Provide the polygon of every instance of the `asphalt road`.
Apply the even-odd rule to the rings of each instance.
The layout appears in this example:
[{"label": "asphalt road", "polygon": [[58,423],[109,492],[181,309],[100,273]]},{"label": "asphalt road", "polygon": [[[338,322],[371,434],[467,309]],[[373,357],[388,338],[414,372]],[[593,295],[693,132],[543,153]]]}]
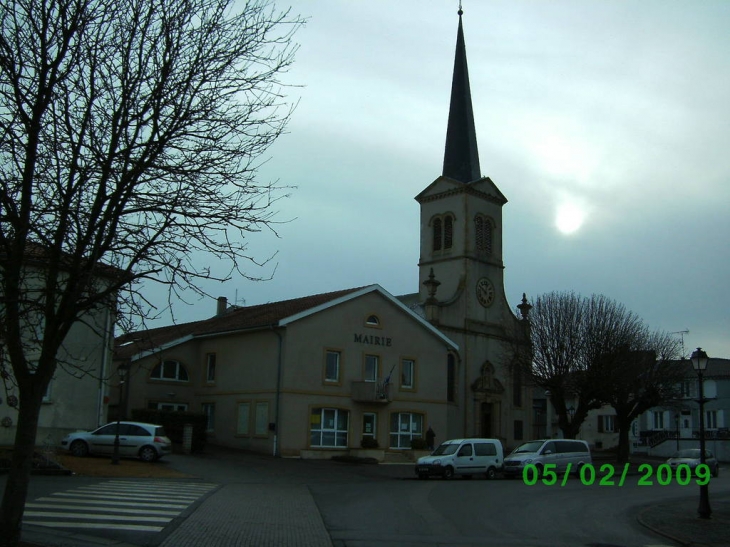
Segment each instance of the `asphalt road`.
[{"label": "asphalt road", "polygon": [[[438,480],[420,481],[376,481],[366,484],[311,484],[310,488],[336,547],[357,547],[397,545],[402,547],[430,544],[457,546],[601,546],[641,547],[673,544],[668,540],[654,536],[635,520],[639,510],[646,505],[695,494],[697,488],[677,485],[642,487],[629,480],[621,487],[583,486],[579,480],[571,480],[564,486],[528,486],[517,480],[455,480],[449,481]],[[728,487],[719,488],[719,479],[713,486],[713,491],[728,493]]]},{"label": "asphalt road", "polygon": [[[335,547],[346,547],[439,545],[452,547],[489,546],[549,547],[566,545],[592,547],[642,547],[672,545],[671,541],[654,535],[637,523],[636,516],[644,506],[698,496],[698,486],[681,486],[675,482],[665,486],[638,486],[639,476],[627,476],[623,486],[584,486],[578,479],[570,479],[564,486],[526,485],[522,480],[442,479],[417,480],[410,465],[355,465],[324,461],[285,460],[238,452],[213,451],[203,456],[170,456],[169,465],[198,478],[173,480],[185,491],[171,494],[186,498],[168,500],[167,514],[149,515],[141,504],[154,503],[155,491],[144,492],[146,480],[152,486],[154,479],[130,479],[125,487],[132,498],[125,507],[135,509],[135,496],[150,495],[149,499],[140,498],[138,515],[154,518],[147,526],[158,526],[161,530],[144,532],[123,529],[122,523],[135,517],[128,512],[120,512],[113,522],[121,524],[98,529],[90,526],[77,532],[138,545],[158,545],[199,508],[204,500],[229,485],[257,486],[274,485],[283,491],[288,486],[308,489]],[[87,507],[102,499],[94,488],[114,488],[107,479],[72,477],[33,477],[28,500],[35,503],[57,503],[39,499],[63,492],[87,492],[88,496],[80,498]],[[710,495],[730,497],[730,474],[723,473],[711,482]],[[189,494],[191,485],[204,483],[212,489]],[[56,511],[53,507],[34,507],[35,512]],[[91,512],[86,509],[81,512],[77,522],[87,522],[80,517]],[[74,524],[65,524],[64,531],[74,531]],[[241,507],[256,500],[241,499]]]}]

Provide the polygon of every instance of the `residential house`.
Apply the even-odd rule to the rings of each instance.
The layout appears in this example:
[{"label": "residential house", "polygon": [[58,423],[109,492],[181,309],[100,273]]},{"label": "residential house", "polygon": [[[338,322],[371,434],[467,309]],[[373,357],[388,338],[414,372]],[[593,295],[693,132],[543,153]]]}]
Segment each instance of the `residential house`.
[{"label": "residential house", "polygon": [[[679,448],[698,447],[700,425],[699,420],[699,381],[697,372],[692,368],[691,362],[687,359],[685,376],[680,388],[681,397],[664,405],[651,409],[639,417],[633,424],[631,434],[634,451],[660,456],[668,456]],[[714,451],[722,461],[730,461],[730,359],[718,358],[710,358],[703,376],[704,406],[704,423],[707,448]]]},{"label": "residential house", "polygon": [[[64,435],[72,431],[92,429],[107,422],[108,380],[113,348],[114,310],[112,304],[87,313],[73,324],[58,353],[56,370],[43,399],[36,439],[38,445],[57,446]],[[3,365],[4,376],[3,380],[4,390],[0,394],[0,445],[12,445],[15,440],[16,426],[18,413],[19,393],[12,377],[12,368],[0,345],[0,359],[6,359]],[[40,346],[44,337],[42,322],[33,317],[26,317],[25,340],[26,356],[31,362],[40,356]],[[28,262],[29,268],[25,275],[25,283],[32,287],[43,283],[44,251],[40,246],[28,245],[29,252],[33,255]],[[119,274],[117,270],[106,266],[99,269],[99,281],[103,283],[106,276]],[[3,276],[2,260],[0,260],[0,276]]]}]

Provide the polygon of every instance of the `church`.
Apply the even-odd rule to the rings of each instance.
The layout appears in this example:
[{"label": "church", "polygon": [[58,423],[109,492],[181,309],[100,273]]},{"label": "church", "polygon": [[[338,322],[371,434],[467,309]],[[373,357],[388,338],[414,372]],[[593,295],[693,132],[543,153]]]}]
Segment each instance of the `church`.
[{"label": "church", "polygon": [[411,295],[393,296],[377,284],[255,306],[229,306],[224,298],[219,299],[215,315],[209,319],[128,334],[116,339],[115,364],[127,371],[127,378],[113,407],[125,417],[138,408],[203,412],[208,416],[208,442],[283,456],[322,458],[374,447],[390,453],[410,449],[413,440],[423,438],[429,426],[436,432],[437,442],[452,438],[483,437],[500,439],[507,450],[533,437],[533,405],[531,391],[511,364],[519,334],[525,330],[530,307],[523,295],[518,319],[505,295],[502,238],[502,209],[507,200],[494,182],[481,174],[472,106],[462,16],[460,9],[442,174],[415,197],[420,206],[419,288]]}]

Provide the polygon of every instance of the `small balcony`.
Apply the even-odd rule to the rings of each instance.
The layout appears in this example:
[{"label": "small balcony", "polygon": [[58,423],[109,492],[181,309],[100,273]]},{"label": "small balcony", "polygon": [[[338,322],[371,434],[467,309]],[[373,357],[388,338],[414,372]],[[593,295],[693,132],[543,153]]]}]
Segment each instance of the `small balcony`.
[{"label": "small balcony", "polygon": [[386,404],[390,402],[390,385],[382,382],[353,381],[351,384],[351,397],[354,402],[371,403],[377,403]]}]

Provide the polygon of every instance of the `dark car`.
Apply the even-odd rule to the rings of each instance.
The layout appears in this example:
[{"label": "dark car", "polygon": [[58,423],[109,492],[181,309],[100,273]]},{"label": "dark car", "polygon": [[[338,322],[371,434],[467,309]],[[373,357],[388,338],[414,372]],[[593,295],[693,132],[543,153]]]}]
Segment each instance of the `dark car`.
[{"label": "dark car", "polygon": [[61,442],[61,446],[76,456],[85,456],[89,454],[110,455],[114,452],[114,445],[117,434],[117,428],[119,424],[119,455],[123,457],[136,457],[149,462],[154,461],[171,452],[171,442],[162,426],[138,422],[114,422],[89,432],[76,432],[65,436]]}]

